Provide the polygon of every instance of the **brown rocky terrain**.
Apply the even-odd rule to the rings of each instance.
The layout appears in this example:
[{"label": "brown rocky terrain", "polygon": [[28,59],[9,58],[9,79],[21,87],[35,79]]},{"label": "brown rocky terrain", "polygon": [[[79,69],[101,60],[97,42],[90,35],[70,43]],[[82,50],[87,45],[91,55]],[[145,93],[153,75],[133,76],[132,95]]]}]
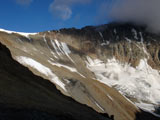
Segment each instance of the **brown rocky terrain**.
[{"label": "brown rocky terrain", "polygon": [[[139,65],[141,59],[146,58],[149,66],[156,70],[160,70],[160,36],[146,32],[144,27],[139,27],[132,25],[125,24],[125,25],[110,24],[96,27],[87,27],[80,29],[70,28],[72,29],[63,29],[56,31],[51,31],[43,32],[32,35],[25,36],[21,34],[15,33],[0,32],[0,42],[5,45],[10,51],[13,58],[33,72],[33,74],[41,77],[45,79],[44,81],[49,83],[49,81],[56,85],[57,89],[58,89],[65,95],[72,98],[78,102],[86,105],[92,108],[98,112],[105,113],[109,114],[109,116],[114,115],[114,120],[136,120],[134,119],[142,120],[148,119],[143,116],[151,116],[153,120],[159,119],[148,113],[142,114],[138,113],[145,113],[132,103],[134,101],[138,101],[134,98],[127,96],[123,96],[120,92],[115,89],[117,87],[112,87],[103,83],[98,80],[94,72],[88,69],[86,62],[88,61],[88,57],[92,59],[99,59],[105,63],[109,59],[113,58],[113,57],[121,63],[126,63],[130,64],[134,68]],[[30,91],[40,92],[38,88],[37,90],[32,90]],[[22,72],[18,77],[23,76]],[[50,110],[53,106],[49,106]],[[131,100],[129,100],[125,97],[127,97]],[[42,108],[44,107],[42,103]]]},{"label": "brown rocky terrain", "polygon": [[107,118],[107,114],[100,114],[96,112],[92,109],[84,105],[78,103],[72,99],[63,95],[58,91],[54,85],[47,80],[35,75],[30,71],[28,69],[21,65],[17,62],[13,60],[9,51],[4,45],[0,44],[0,62],[1,60],[0,69],[0,119],[3,120],[17,120],[21,119],[26,120],[83,120],[87,120],[91,119],[96,120],[111,120]]}]

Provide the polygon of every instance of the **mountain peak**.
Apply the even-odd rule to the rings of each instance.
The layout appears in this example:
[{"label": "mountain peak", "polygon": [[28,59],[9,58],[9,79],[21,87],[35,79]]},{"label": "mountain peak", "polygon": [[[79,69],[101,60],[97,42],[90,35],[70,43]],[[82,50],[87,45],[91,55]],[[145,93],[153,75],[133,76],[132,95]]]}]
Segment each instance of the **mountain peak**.
[{"label": "mountain peak", "polygon": [[38,33],[31,33],[19,32],[13,31],[2,29],[0,27],[0,32],[4,32],[9,34],[16,33],[23,36],[28,37],[30,35],[36,35]]},{"label": "mountain peak", "polygon": [[107,113],[110,115],[114,115],[115,120],[135,120],[139,112],[143,112],[141,109],[151,112],[156,112],[155,108],[159,107],[160,97],[160,84],[159,80],[160,76],[159,72],[160,70],[160,38],[158,35],[147,32],[143,26],[137,26],[129,24],[117,24],[111,24],[96,26],[88,26],[81,29],[69,28],[71,29],[61,29],[57,31],[51,31],[41,32],[37,34],[30,35],[26,37],[12,32],[9,34],[5,34],[4,32],[0,32],[0,42],[7,46],[11,52],[13,58],[24,66],[29,68],[34,74],[48,80],[53,84],[65,95],[70,97],[81,103],[93,108],[96,112]]}]

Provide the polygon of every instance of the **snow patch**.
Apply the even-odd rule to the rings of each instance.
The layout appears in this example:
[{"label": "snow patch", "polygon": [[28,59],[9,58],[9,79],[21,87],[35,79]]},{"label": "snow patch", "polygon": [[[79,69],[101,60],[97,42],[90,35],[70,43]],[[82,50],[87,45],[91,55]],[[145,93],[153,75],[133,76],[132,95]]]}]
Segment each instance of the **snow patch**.
[{"label": "snow patch", "polygon": [[49,78],[51,81],[52,82],[59,86],[60,87],[65,91],[67,92],[66,87],[65,89],[65,84],[60,80],[59,79],[54,73],[53,75],[53,73],[49,68],[34,60],[34,59],[22,56],[17,56],[16,59],[18,62],[24,65],[30,66],[31,67],[35,69]]},{"label": "snow patch", "polygon": [[29,33],[19,32],[11,31],[3,29],[0,29],[0,31],[5,32],[9,34],[16,33],[26,37],[29,38],[29,35],[36,35],[38,33]]},{"label": "snow patch", "polygon": [[104,43],[105,41],[103,35],[100,31],[99,34],[101,37],[103,41]]},{"label": "snow patch", "polygon": [[[51,49],[48,44],[46,38],[46,34],[44,34],[43,37],[43,39],[48,48],[53,56],[57,59],[58,59],[58,58]],[[51,44],[53,44],[52,41],[51,39]]]},{"label": "snow patch", "polygon": [[77,70],[75,68],[71,67],[61,64],[52,62],[49,60],[48,61],[49,63],[56,66],[61,67],[63,67],[71,71],[72,72],[77,72]]},{"label": "snow patch", "polygon": [[117,30],[116,29],[113,30],[115,35],[116,33],[117,35]]},{"label": "snow patch", "polygon": [[109,40],[108,42],[107,40],[106,43],[101,43],[101,46],[105,46],[110,44]]},{"label": "snow patch", "polygon": [[141,43],[145,42],[144,41],[143,36],[141,32],[139,32],[141,40]]},{"label": "snow patch", "polygon": [[62,42],[61,41],[62,48],[67,57],[74,63],[75,63],[71,57],[69,55],[71,52],[68,47],[66,43]]},{"label": "snow patch", "polygon": [[135,105],[142,109],[149,111],[154,111],[155,110],[155,106],[153,104],[149,104],[140,102],[141,103],[135,103]]},{"label": "snow patch", "polygon": [[[118,61],[115,59],[114,58],[109,60],[105,63],[102,61],[98,59],[93,60],[89,57],[87,57],[86,66],[87,64],[88,69],[95,73],[96,79],[101,82],[110,86],[110,87],[114,87],[122,94],[127,97],[137,98],[137,103],[146,103],[143,101],[147,101],[145,102],[150,104],[147,105],[159,105],[160,101],[160,75],[158,71],[153,69],[148,65],[147,60],[148,59],[144,59],[140,60],[140,63],[136,68],[132,67],[128,64],[123,64]],[[138,106],[141,107],[143,106]]]},{"label": "snow patch", "polygon": [[95,105],[100,109],[103,111],[106,111],[95,101],[94,100]]},{"label": "snow patch", "polygon": [[129,38],[125,37],[125,38],[130,44],[132,42]]},{"label": "snow patch", "polygon": [[52,65],[58,66],[59,67],[63,67],[71,71],[72,72],[78,73],[78,74],[84,78],[86,78],[86,77],[82,75],[82,74],[78,72],[76,68],[70,67],[62,64],[51,62],[49,59],[48,62]]},{"label": "snow patch", "polygon": [[132,29],[132,32],[134,33],[134,37],[137,41],[138,40],[137,31],[134,29]]},{"label": "snow patch", "polygon": [[[51,43],[56,51],[56,53],[60,56],[63,54],[67,56],[73,63],[75,63],[71,57],[69,55],[71,52],[66,43],[62,42],[60,42],[56,39],[55,38],[53,42],[51,39]],[[55,43],[54,44],[54,42],[55,42]]]},{"label": "snow patch", "polygon": [[140,31],[139,35],[140,33],[142,47],[143,52],[146,54],[148,59],[149,59],[149,55],[150,56],[146,49],[146,48],[143,42],[144,42],[144,39],[142,33]]},{"label": "snow patch", "polygon": [[113,98],[108,94],[107,93],[107,97],[111,100],[113,101]]},{"label": "snow patch", "polygon": [[56,45],[53,41],[52,39],[51,42],[51,43],[57,54],[57,55],[61,56],[61,52],[60,54],[59,50]]}]

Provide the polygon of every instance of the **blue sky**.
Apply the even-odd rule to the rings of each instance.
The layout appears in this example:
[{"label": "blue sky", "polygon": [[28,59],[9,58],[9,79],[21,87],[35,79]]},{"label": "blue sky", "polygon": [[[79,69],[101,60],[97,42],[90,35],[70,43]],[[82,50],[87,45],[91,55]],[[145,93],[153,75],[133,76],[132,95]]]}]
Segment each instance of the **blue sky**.
[{"label": "blue sky", "polygon": [[0,3],[0,28],[6,29],[9,30],[25,32],[37,32],[56,29],[73,27],[80,28],[87,25],[94,25],[106,23],[108,22],[107,16],[107,12],[109,8],[108,5],[109,5],[111,0],[1,0]]}]

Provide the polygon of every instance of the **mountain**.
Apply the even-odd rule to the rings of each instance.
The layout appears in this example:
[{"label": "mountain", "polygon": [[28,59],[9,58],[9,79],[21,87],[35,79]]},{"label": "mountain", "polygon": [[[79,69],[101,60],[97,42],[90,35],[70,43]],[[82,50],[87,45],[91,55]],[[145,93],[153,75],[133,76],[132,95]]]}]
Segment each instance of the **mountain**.
[{"label": "mountain", "polygon": [[3,120],[20,120],[18,119],[27,120],[83,120],[87,120],[91,119],[96,120],[109,120],[107,114],[100,114],[94,111],[93,109],[89,108],[85,105],[81,105],[81,104],[68,97],[61,94],[61,92],[56,89],[55,85],[51,83],[47,80],[35,75],[27,68],[23,66],[14,60],[13,59],[9,51],[4,45],[0,44],[0,63],[1,61],[0,68],[0,119]]},{"label": "mountain", "polygon": [[[17,81],[15,83],[21,82],[21,77],[23,77],[24,81],[30,81],[32,89],[23,83],[25,92],[22,87],[21,89],[23,94],[27,93],[34,97],[37,93],[41,97],[41,93],[48,96],[51,96],[53,101],[55,89],[52,94],[45,93],[39,84],[42,81],[48,82],[47,85],[51,84],[56,85],[56,88],[61,91],[63,97],[69,97],[80,103],[88,106],[100,113],[106,113],[113,117],[113,115],[115,120],[148,120],[148,118],[155,120],[160,119],[157,111],[158,111],[160,104],[160,53],[160,35],[154,34],[146,31],[145,27],[141,26],[137,26],[130,24],[121,24],[114,23],[100,26],[88,26],[81,29],[77,29],[73,28],[69,29],[62,29],[31,34],[9,31],[1,29],[0,36],[0,42],[8,48],[13,59],[11,63],[15,61],[28,68],[33,74],[32,76],[38,76],[42,79],[46,79],[34,82],[34,77],[27,77],[27,72],[24,74],[20,68],[12,69],[12,65],[1,69],[11,72],[7,73],[13,77],[17,77]],[[6,92],[2,89],[2,96],[10,96],[5,99],[14,98],[14,97]],[[64,104],[59,97],[55,104]],[[52,108],[54,106],[48,106],[48,104],[42,104],[41,107]],[[15,85],[10,84],[7,88],[14,87]],[[37,103],[31,103],[32,99],[28,102],[34,105]],[[38,89],[34,90],[32,85],[33,85]],[[66,110],[73,106],[71,105],[70,107],[66,106]],[[103,117],[96,112],[97,116]],[[49,88],[46,85],[44,90]],[[20,88],[17,85],[15,89]],[[74,108],[70,110],[78,110]],[[50,100],[45,100],[49,103]],[[34,96],[35,90],[37,92]],[[94,118],[99,120],[101,118]],[[12,73],[13,70],[16,73]],[[1,80],[5,82],[5,79]],[[12,103],[12,99],[9,103]],[[25,106],[25,103],[21,104]],[[88,112],[90,114],[88,110],[85,114]]]}]

